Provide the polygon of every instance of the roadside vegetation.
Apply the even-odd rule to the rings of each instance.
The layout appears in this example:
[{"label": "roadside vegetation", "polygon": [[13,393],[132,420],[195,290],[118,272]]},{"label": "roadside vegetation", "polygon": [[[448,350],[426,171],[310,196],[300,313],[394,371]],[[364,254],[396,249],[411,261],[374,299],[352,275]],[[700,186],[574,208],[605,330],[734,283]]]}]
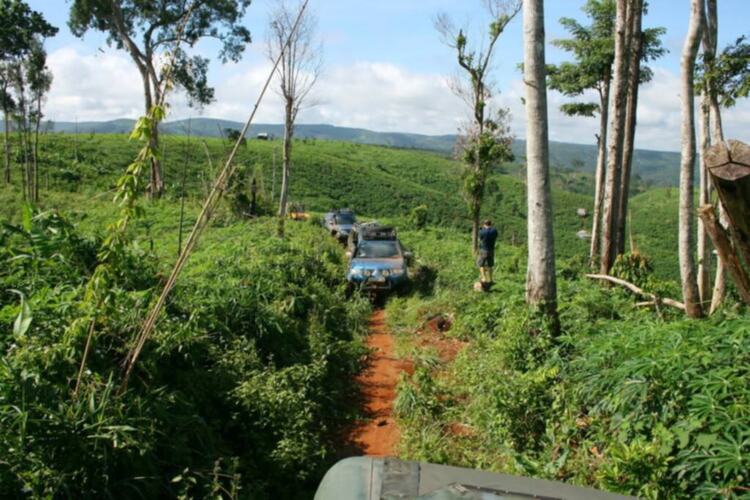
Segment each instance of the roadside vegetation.
[{"label": "roadside vegetation", "polygon": [[[157,328],[154,345],[146,350],[142,372],[121,400],[115,397],[119,364],[146,308],[179,248],[181,162],[187,157],[184,229],[194,223],[210,172],[205,165],[206,148],[217,165],[227,149],[222,140],[179,137],[163,136],[166,196],[148,204],[129,234],[136,243],[123,267],[117,303],[93,352],[88,380],[77,400],[70,399],[69,377],[74,377],[84,339],[67,335],[86,281],[95,266],[99,238],[115,213],[110,200],[116,176],[138,148],[122,136],[78,136],[50,134],[41,137],[43,165],[50,169],[50,190],[41,189],[39,209],[24,211],[20,192],[8,187],[0,191],[0,216],[4,219],[2,280],[4,292],[0,317],[3,323],[3,446],[12,451],[1,467],[4,492],[72,491],[96,495],[127,484],[135,492],[198,495],[220,489],[252,497],[310,491],[341,445],[339,433],[357,414],[350,382],[359,368],[369,304],[343,299],[344,251],[312,223],[291,224],[286,240],[276,239],[272,205],[273,153],[280,141],[250,141],[240,152],[240,170]],[[334,142],[297,140],[297,176],[289,197],[316,212],[343,205],[402,228],[401,238],[417,257],[411,293],[388,302],[389,319],[417,368],[414,377],[403,380],[398,399],[405,457],[561,479],[623,492],[696,493],[706,479],[717,488],[739,481],[736,475],[692,471],[688,482],[681,467],[718,462],[731,444],[721,429],[745,422],[747,373],[730,365],[742,351],[747,321],[733,304],[712,320],[687,327],[675,311],[634,308],[634,298],[616,289],[604,289],[584,278],[588,243],[575,237],[584,224],[575,211],[587,197],[555,189],[554,194],[563,343],[557,347],[524,307],[524,188],[508,164],[489,175],[486,214],[496,219],[503,243],[498,253],[498,284],[488,296],[468,292],[475,275],[470,249],[470,227],[461,219],[460,170],[455,163],[436,154]],[[634,241],[648,260],[645,271],[622,269],[622,276],[665,296],[679,296],[672,229],[676,220],[676,189],[652,190],[633,198]],[[441,336],[463,348],[457,358],[440,361],[441,348],[415,334],[434,315],[449,317],[452,328]],[[734,401],[726,416],[694,417],[694,406],[716,382],[688,374],[718,373],[727,392],[704,404]],[[260,199],[269,217],[245,219],[242,196],[255,176],[261,183]],[[717,345],[717,350],[699,357],[700,345]],[[106,474],[110,480],[81,483]],[[668,378],[656,382],[654,369]],[[619,429],[625,419],[636,427]]]},{"label": "roadside vegetation", "polygon": [[[335,457],[338,430],[355,415],[352,381],[363,351],[361,340],[370,306],[363,300],[344,301],[342,249],[324,236],[322,228],[300,223],[285,241],[272,237],[276,227],[272,220],[236,221],[227,210],[226,222],[215,227],[199,249],[159,323],[151,347],[144,351],[138,373],[124,393],[119,394],[120,364],[173,255],[160,255],[149,248],[174,248],[175,234],[176,206],[165,203],[151,206],[136,230],[137,241],[119,267],[113,306],[102,319],[79,394],[70,395],[85,337],[72,335],[87,281],[97,263],[99,222],[74,226],[61,211],[24,208],[18,223],[5,223],[0,234],[1,283],[0,310],[2,360],[0,366],[0,497],[102,497],[117,491],[128,497],[186,496],[200,498],[216,495],[251,497],[306,496]],[[112,211],[110,201],[87,202],[84,211],[94,219],[108,219]]]},{"label": "roadside vegetation", "polygon": [[[750,459],[750,261],[746,164],[750,146],[724,138],[720,111],[749,93],[748,44],[744,38],[719,52],[717,0],[693,0],[681,63],[682,143],[679,189],[651,189],[633,174],[639,85],[654,76],[643,64],[661,56],[663,29],[644,26],[645,0],[587,0],[587,26],[567,17],[560,21],[573,38],[554,41],[575,59],[553,67],[546,63],[544,0],[490,0],[482,23],[456,28],[445,14],[436,23],[466,79],[455,88],[473,114],[456,143],[456,159],[427,152],[294,138],[294,121],[322,67],[314,17],[305,0],[272,14],[269,55],[274,65],[253,109],[257,110],[275,75],[285,102],[284,140],[247,140],[255,110],[242,130],[220,130],[229,140],[192,137],[189,120],[184,136],[160,135],[173,90],[182,91],[195,106],[211,103],[216,97],[208,82],[209,59],[193,49],[205,37],[220,41],[219,60],[238,62],[252,38],[242,22],[250,0],[217,2],[165,0],[146,10],[139,1],[73,0],[68,25],[75,36],[98,30],[116,48],[128,52],[144,82],[144,113],[129,136],[45,133],[43,104],[54,79],[47,66],[44,42],[58,31],[21,0],[2,0],[0,58],[0,97],[4,118],[3,184],[0,188],[0,498],[309,498],[327,467],[352,452],[349,430],[367,416],[356,381],[370,355],[363,340],[374,304],[346,290],[347,254],[321,225],[320,212],[349,207],[362,219],[395,224],[408,251],[410,286],[389,296],[384,308],[405,362],[393,407],[401,429],[401,457],[564,481],[645,498],[748,497]],[[525,155],[514,154],[508,110],[491,107],[493,58],[504,42],[504,29],[517,15],[523,19]],[[568,114],[600,118],[594,178],[571,163],[550,168],[547,85],[576,100],[562,107]],[[492,248],[478,248],[478,228],[489,217],[501,233],[495,282],[475,282],[477,254],[491,262]],[[584,91],[599,90],[599,103],[579,102]],[[305,214],[298,223],[287,220],[287,205]],[[697,145],[695,91],[702,95]]]},{"label": "roadside vegetation", "polygon": [[[498,249],[496,284],[489,295],[467,292],[477,273],[467,253],[470,237],[449,229],[432,228],[400,235],[420,258],[416,276],[429,279],[412,296],[394,299],[386,306],[391,326],[400,338],[401,353],[415,361],[414,375],[403,377],[395,407],[402,430],[401,453],[406,458],[560,480],[648,498],[743,497],[750,445],[748,437],[750,326],[746,310],[733,302],[712,318],[699,323],[683,319],[678,310],[637,308],[634,296],[619,289],[600,287],[584,277],[586,259],[558,260],[561,336],[555,341],[547,324],[532,315],[524,305],[524,247],[504,245]],[[617,263],[613,273],[667,296],[679,293],[678,282],[658,279],[652,271]]]}]

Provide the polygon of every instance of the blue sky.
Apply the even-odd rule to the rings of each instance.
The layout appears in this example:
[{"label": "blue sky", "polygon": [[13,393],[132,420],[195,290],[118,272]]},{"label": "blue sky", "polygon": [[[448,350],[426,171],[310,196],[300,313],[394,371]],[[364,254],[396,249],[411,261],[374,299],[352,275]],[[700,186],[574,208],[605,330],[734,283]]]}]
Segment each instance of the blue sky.
[{"label": "blue sky", "polygon": [[[321,122],[383,130],[428,133],[453,133],[465,115],[461,102],[451,95],[445,79],[456,72],[454,54],[441,43],[432,23],[436,13],[446,12],[460,25],[468,25],[474,34],[482,30],[487,21],[480,0],[311,0],[325,47],[325,71],[316,105],[302,113],[300,122]],[[90,31],[82,40],[72,36],[66,25],[69,3],[58,0],[29,0],[30,5],[62,29],[59,35],[48,42],[52,70],[57,73],[47,115],[54,119],[108,119],[139,114],[137,74],[129,75],[127,55],[107,48],[102,35]],[[643,130],[639,134],[643,148],[674,149],[679,142],[679,102],[676,98],[680,54],[689,14],[689,0],[652,0],[645,26],[664,26],[667,30],[664,42],[670,54],[653,64],[656,80],[643,91]],[[203,111],[203,115],[241,120],[269,66],[264,51],[265,25],[273,0],[256,0],[248,11],[246,22],[255,39],[240,64],[224,66],[217,62],[211,66],[210,81],[217,89],[218,102]],[[496,102],[511,108],[515,133],[523,137],[521,97],[523,92],[517,65],[522,59],[521,17],[517,17],[502,36],[495,58],[493,77],[501,93]],[[750,0],[719,0],[720,47],[749,31]],[[596,120],[566,119],[553,108],[565,101],[561,96],[550,95],[551,138],[592,143]],[[546,0],[546,28],[548,40],[566,36],[557,21],[562,16],[583,18],[580,8],[584,0]],[[728,127],[741,137],[750,114],[747,104],[743,103],[728,114]],[[278,121],[277,102],[271,95],[261,111],[260,121]],[[174,99],[172,119],[196,115],[179,97]],[[567,57],[564,53],[548,45],[548,62],[559,62]],[[217,51],[214,43],[202,43],[197,50],[209,57]]]}]

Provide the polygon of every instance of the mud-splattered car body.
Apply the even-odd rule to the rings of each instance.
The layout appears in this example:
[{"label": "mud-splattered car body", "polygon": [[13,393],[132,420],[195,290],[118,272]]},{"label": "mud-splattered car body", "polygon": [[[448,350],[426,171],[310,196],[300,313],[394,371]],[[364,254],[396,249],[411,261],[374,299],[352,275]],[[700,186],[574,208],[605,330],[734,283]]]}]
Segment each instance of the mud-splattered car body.
[{"label": "mud-splattered car body", "polygon": [[324,215],[324,226],[332,233],[330,234],[342,242],[346,242],[356,222],[356,217],[353,211],[349,209],[341,209],[329,212]]},{"label": "mud-splattered car body", "polygon": [[350,284],[366,291],[379,291],[386,292],[400,288],[408,282],[408,267],[411,256],[410,252],[405,251],[393,228],[373,224],[356,225],[353,229],[354,233],[350,239],[348,254],[350,258],[347,279]]}]

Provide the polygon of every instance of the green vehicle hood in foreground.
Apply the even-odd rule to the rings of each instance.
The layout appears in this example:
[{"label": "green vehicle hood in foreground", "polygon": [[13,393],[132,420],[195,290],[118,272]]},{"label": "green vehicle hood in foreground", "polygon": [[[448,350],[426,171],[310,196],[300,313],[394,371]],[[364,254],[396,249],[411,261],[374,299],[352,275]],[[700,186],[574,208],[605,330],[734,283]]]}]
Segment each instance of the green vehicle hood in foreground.
[{"label": "green vehicle hood in foreground", "polygon": [[552,481],[533,479],[456,467],[405,461],[388,457],[356,457],[342,460],[328,471],[321,482],[315,496],[315,500],[385,500],[408,499],[443,500],[523,500],[530,499],[553,500],[611,500],[632,498]]}]

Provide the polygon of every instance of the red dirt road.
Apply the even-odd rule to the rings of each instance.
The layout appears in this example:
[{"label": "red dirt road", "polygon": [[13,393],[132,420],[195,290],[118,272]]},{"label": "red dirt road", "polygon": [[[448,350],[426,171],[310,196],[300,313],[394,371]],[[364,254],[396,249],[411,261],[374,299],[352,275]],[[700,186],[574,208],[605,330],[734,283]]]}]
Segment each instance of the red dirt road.
[{"label": "red dirt road", "polygon": [[386,316],[384,310],[376,310],[370,320],[370,332],[366,344],[372,350],[367,368],[357,377],[363,400],[363,409],[366,416],[353,430],[350,439],[363,455],[374,456],[384,456],[393,455],[399,438],[399,432],[393,417],[393,403],[396,396],[396,388],[401,371],[411,372],[411,363],[394,357],[394,340],[386,324]]}]

